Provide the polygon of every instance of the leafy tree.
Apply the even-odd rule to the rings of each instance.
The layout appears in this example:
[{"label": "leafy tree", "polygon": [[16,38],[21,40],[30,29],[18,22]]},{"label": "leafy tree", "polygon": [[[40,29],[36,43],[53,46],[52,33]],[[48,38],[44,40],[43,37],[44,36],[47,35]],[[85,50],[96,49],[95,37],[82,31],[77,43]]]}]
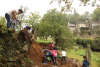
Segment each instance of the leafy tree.
[{"label": "leafy tree", "polygon": [[41,17],[38,12],[32,13],[34,12],[31,12],[29,18],[28,23],[34,27],[32,28],[36,28],[33,26],[37,26],[37,25],[39,22]]},{"label": "leafy tree", "polygon": [[91,14],[92,18],[92,20],[94,20],[98,22],[100,19],[100,8],[96,8],[93,12],[93,14]]},{"label": "leafy tree", "polygon": [[5,17],[0,16],[0,25],[7,26],[6,20]]},{"label": "leafy tree", "polygon": [[56,44],[57,44],[63,48],[66,46],[67,46],[71,45],[72,41],[71,43],[72,39],[73,41],[72,36],[73,36],[70,31],[67,27],[67,25],[66,21],[61,18],[64,16],[61,12],[60,12],[55,9],[52,9],[48,11],[47,12],[43,17],[41,20],[40,25],[41,25],[39,30],[40,34],[39,35],[41,34],[42,37],[46,36],[46,37],[50,36],[54,39]]}]

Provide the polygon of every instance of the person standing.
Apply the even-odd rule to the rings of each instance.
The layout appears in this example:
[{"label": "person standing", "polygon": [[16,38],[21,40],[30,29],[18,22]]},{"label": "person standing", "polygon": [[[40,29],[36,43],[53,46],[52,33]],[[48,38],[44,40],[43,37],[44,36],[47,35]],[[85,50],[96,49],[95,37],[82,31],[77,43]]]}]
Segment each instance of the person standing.
[{"label": "person standing", "polygon": [[55,65],[59,66],[58,65],[57,58],[57,51],[52,48],[51,49],[52,54],[53,52],[53,56],[55,60]]},{"label": "person standing", "polygon": [[[12,18],[16,18],[16,14],[17,15],[23,13],[23,12],[20,8],[18,11],[14,10],[10,11],[6,13],[5,12],[5,17],[7,21],[7,28],[9,29],[11,25],[11,20]],[[16,19],[16,20],[17,20],[18,19]]]},{"label": "person standing", "polygon": [[82,67],[89,67],[89,62],[86,57],[87,56],[83,56],[83,60],[84,58]]},{"label": "person standing", "polygon": [[66,64],[66,53],[65,49],[63,49],[62,54],[62,63],[64,59],[65,62],[65,66]]}]

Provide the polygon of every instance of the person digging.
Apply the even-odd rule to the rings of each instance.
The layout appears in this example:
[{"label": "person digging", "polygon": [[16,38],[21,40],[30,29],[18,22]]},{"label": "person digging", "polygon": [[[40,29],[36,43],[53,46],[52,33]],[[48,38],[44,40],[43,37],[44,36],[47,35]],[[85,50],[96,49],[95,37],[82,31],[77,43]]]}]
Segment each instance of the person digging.
[{"label": "person digging", "polygon": [[[7,21],[7,28],[9,29],[11,26],[11,19],[16,18],[16,14],[17,15],[23,13],[22,9],[17,10],[19,11],[13,10],[12,10],[8,12],[5,13],[5,17]],[[16,20],[17,20],[18,19],[16,19]]]},{"label": "person digging", "polygon": [[36,36],[36,40],[37,38],[37,33],[36,32],[40,29],[36,28],[38,29],[32,30],[32,40],[34,40],[34,33]]},{"label": "person digging", "polygon": [[23,29],[27,31],[29,32],[27,33],[29,33],[32,27],[32,25],[28,26],[27,26]]},{"label": "person digging", "polygon": [[43,49],[41,54],[40,55],[41,57],[42,53],[46,53],[44,55],[44,63],[42,64],[47,64],[46,60],[46,56],[47,58],[48,56],[52,59],[54,66],[55,64],[53,54],[52,52],[44,47],[41,49]]}]

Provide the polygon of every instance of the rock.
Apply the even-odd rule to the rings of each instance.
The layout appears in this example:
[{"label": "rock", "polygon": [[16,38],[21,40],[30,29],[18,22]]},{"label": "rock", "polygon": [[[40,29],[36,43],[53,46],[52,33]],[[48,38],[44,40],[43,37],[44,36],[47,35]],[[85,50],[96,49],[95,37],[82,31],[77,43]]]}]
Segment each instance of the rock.
[{"label": "rock", "polygon": [[28,51],[28,45],[25,45],[23,48],[23,50]]}]

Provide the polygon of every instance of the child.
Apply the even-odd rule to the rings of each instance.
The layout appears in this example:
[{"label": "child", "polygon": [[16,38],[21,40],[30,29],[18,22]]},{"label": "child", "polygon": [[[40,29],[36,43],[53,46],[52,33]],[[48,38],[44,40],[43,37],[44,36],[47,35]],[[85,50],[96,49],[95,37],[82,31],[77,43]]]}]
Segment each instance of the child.
[{"label": "child", "polygon": [[66,53],[65,49],[63,49],[62,54],[62,63],[64,59],[65,62],[65,66],[66,64]]},{"label": "child", "polygon": [[51,41],[49,44],[49,49],[53,48],[53,43]]},{"label": "child", "polygon": [[52,54],[53,52],[53,56],[55,60],[55,64],[58,65],[57,58],[57,51],[52,48],[51,49]]},{"label": "child", "polygon": [[42,64],[47,64],[46,59],[47,56],[49,56],[52,60],[55,66],[55,64],[53,54],[52,52],[44,47],[43,48],[42,53],[40,55],[43,53],[45,53],[44,57],[44,61],[46,61]]},{"label": "child", "polygon": [[89,63],[86,57],[87,56],[83,56],[84,61],[83,59],[83,65],[81,66],[85,67],[89,67]]}]

